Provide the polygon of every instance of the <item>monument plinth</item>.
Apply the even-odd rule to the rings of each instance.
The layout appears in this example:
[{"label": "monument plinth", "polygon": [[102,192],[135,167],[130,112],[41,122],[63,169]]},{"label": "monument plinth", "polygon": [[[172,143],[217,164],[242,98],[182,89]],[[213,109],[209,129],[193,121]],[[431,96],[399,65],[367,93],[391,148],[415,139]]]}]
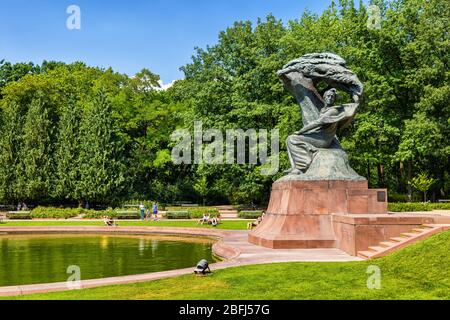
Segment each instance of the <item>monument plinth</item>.
[{"label": "monument plinth", "polygon": [[380,189],[368,189],[368,184],[366,180],[306,180],[282,179],[274,183],[267,212],[261,224],[249,234],[249,242],[262,246],[277,249],[308,248],[335,248],[339,239],[336,238],[333,222],[333,214],[387,214],[386,190]]}]

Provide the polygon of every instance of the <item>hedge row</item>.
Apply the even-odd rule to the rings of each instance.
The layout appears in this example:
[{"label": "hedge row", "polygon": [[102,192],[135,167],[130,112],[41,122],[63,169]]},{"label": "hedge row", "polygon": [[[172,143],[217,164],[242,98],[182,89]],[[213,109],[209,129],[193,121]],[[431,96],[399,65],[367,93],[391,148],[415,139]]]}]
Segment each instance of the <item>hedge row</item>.
[{"label": "hedge row", "polygon": [[88,210],[80,208],[65,208],[43,207],[35,207],[31,212],[31,218],[44,219],[66,219],[75,217],[84,214],[88,213]]},{"label": "hedge row", "polygon": [[256,219],[263,215],[263,211],[258,210],[256,211],[243,211],[239,212],[239,218],[246,219]]},{"label": "hedge row", "polygon": [[208,214],[211,216],[217,216],[219,212],[218,208],[212,207],[167,207],[167,211],[170,212],[188,212],[189,216],[191,219],[198,218],[202,218],[204,214]]},{"label": "hedge row", "polygon": [[188,211],[170,211],[165,214],[165,218],[170,219],[190,219],[192,218],[189,213]]},{"label": "hedge row", "polygon": [[82,215],[86,219],[100,219],[106,216],[110,218],[123,219],[135,219],[140,218],[138,211],[134,212],[121,213],[121,209],[114,210],[110,209],[102,211],[91,210],[80,208],[66,208],[44,207],[37,207],[30,212],[32,213],[15,213],[8,216],[8,218],[15,219],[67,219],[76,217]]},{"label": "hedge row", "polygon": [[443,210],[450,210],[450,203],[416,203],[410,202],[412,203],[389,203],[388,206],[389,211],[394,212],[418,212],[422,211]]}]

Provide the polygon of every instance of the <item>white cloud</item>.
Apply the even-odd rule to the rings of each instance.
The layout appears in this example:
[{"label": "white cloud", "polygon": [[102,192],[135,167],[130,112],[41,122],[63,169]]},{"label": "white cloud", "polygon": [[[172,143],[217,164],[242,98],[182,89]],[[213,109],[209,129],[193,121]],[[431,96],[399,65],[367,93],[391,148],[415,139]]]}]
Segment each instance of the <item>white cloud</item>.
[{"label": "white cloud", "polygon": [[154,88],[158,91],[164,91],[168,89],[173,86],[176,80],[174,80],[171,82],[167,84],[164,84],[162,80],[159,81],[160,88]]}]

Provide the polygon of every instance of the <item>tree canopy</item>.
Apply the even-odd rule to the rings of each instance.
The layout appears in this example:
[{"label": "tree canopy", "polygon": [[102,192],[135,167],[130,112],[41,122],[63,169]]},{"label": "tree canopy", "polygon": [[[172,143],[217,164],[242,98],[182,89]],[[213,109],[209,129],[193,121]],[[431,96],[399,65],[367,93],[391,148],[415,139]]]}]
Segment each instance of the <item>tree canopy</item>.
[{"label": "tree canopy", "polygon": [[201,121],[204,128],[224,131],[230,129],[279,129],[281,150],[285,150],[284,142],[288,135],[301,128],[301,116],[295,100],[283,87],[275,72],[290,60],[311,52],[333,52],[343,57],[365,85],[365,97],[354,123],[341,136],[342,146],[348,151],[352,165],[358,173],[368,178],[371,187],[387,187],[391,194],[412,192],[411,181],[417,174],[425,174],[435,181],[429,193],[432,198],[449,196],[450,190],[450,107],[447,100],[450,95],[449,74],[449,28],[450,8],[444,0],[414,0],[370,1],[380,8],[380,28],[368,28],[369,13],[366,5],[349,0],[331,1],[329,8],[319,15],[306,11],[300,18],[285,23],[271,15],[256,22],[239,21],[220,33],[216,44],[195,51],[191,62],[181,68],[186,77],[166,91],[158,90],[160,77],[146,68],[132,77],[104,69],[90,67],[81,62],[69,64],[47,61],[41,64],[0,62],[0,202],[32,201],[61,203],[86,201],[109,204],[128,199],[148,198],[164,202],[182,201],[244,203],[267,201],[271,185],[289,165],[285,152],[280,153],[280,173],[273,176],[260,175],[261,163],[243,165],[191,164],[174,165],[170,156],[173,144],[169,136],[176,129],[194,130],[194,121]]}]

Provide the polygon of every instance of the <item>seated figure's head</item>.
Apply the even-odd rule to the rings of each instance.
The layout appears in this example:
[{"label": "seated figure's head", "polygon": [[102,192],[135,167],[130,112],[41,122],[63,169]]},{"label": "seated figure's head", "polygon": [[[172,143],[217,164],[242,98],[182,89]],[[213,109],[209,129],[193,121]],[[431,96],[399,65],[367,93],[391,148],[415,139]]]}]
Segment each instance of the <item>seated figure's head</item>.
[{"label": "seated figure's head", "polygon": [[336,89],[333,88],[325,92],[323,98],[326,105],[327,106],[333,106],[335,102],[337,97],[337,93]]}]

